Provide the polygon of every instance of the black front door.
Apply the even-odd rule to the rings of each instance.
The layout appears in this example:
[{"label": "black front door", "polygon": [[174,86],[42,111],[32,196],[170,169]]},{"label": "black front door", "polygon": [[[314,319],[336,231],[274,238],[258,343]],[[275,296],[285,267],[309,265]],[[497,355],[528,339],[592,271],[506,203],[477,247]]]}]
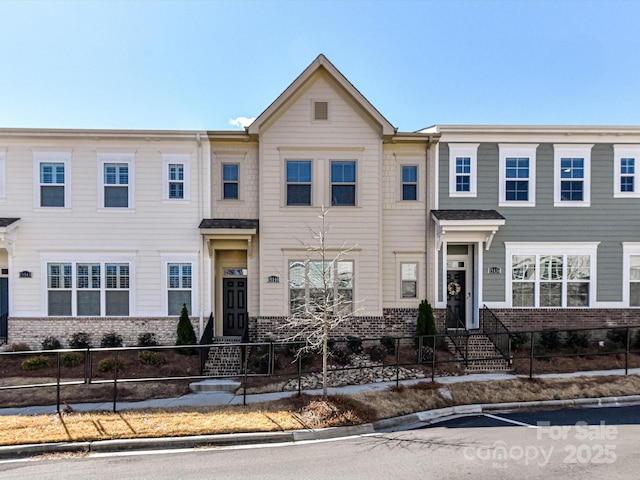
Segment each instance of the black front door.
[{"label": "black front door", "polygon": [[244,333],[247,322],[247,308],[246,304],[247,288],[247,278],[225,278],[223,288],[223,320],[224,318],[223,333],[224,336],[240,336]]},{"label": "black front door", "polygon": [[465,287],[465,271],[447,271],[447,328],[466,328],[466,323]]}]

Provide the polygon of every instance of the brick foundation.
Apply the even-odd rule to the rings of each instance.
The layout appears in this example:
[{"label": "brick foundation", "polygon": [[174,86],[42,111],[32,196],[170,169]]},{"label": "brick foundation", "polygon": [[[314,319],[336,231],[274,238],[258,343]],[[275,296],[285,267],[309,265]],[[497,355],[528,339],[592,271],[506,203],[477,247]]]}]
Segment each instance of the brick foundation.
[{"label": "brick foundation", "polygon": [[[150,332],[154,333],[158,342],[163,345],[170,345],[175,344],[177,331],[178,318],[173,317],[169,318],[105,318],[101,317],[79,318],[58,318],[46,317],[44,318],[9,318],[8,325],[8,344],[26,343],[32,349],[40,349],[43,340],[48,336],[56,337],[64,347],[68,347],[68,341],[72,334],[79,332],[85,332],[91,334],[93,347],[99,347],[102,336],[107,333],[115,332],[123,337],[124,346],[133,346],[137,344],[139,335]],[[191,318],[192,324],[197,335],[199,319]]]},{"label": "brick foundation", "polygon": [[[403,337],[415,335],[417,309],[410,309],[383,309],[383,316],[377,316],[355,317],[344,322],[330,333],[332,338],[343,338],[349,336],[354,336],[362,338],[379,338],[385,336]],[[287,321],[286,317],[252,317],[249,324],[250,337],[251,341],[263,341],[267,339],[279,341],[291,338],[294,332],[283,328]]]}]

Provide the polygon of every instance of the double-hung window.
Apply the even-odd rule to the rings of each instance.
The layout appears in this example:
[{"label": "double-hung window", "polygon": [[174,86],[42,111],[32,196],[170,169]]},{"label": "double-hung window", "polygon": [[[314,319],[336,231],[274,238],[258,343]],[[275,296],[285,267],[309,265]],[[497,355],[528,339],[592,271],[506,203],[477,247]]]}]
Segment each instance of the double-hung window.
[{"label": "double-hung window", "polygon": [[286,204],[289,206],[310,206],[312,203],[312,164],[311,160],[286,160]]},{"label": "double-hung window", "polygon": [[499,206],[535,206],[535,179],[536,151],[537,145],[499,144],[499,166],[500,170],[499,201]]},{"label": "double-hung window", "polygon": [[[190,154],[166,153],[162,153],[162,176],[163,180],[162,191],[162,199],[171,201],[167,203],[179,203],[190,199]],[[133,184],[132,179],[132,164],[130,164],[129,171],[129,187],[131,188]]]},{"label": "double-hung window", "polygon": [[[123,153],[98,153],[99,178],[102,184],[99,191],[99,203],[100,207],[109,208],[134,208],[134,160],[135,154]],[[165,167],[163,176],[168,179],[168,168]],[[168,182],[166,182],[166,194],[165,198],[168,198]]]},{"label": "double-hung window", "polygon": [[325,312],[345,314],[352,312],[353,304],[354,264],[349,260],[331,262],[296,260],[289,262],[289,275],[290,309],[291,314],[321,313]]},{"label": "double-hung window", "polygon": [[554,147],[554,206],[581,206],[585,207],[590,205],[590,192],[591,176],[590,171],[591,149],[592,145],[556,145]]},{"label": "double-hung window", "polygon": [[222,164],[223,176],[223,199],[239,199],[239,164]]},{"label": "double-hung window", "polygon": [[331,206],[356,206],[356,161],[332,160],[331,163]]},{"label": "double-hung window", "polygon": [[636,242],[623,242],[623,264],[624,268],[623,273],[623,301],[625,306],[634,307],[640,307],[640,243]]},{"label": "double-hung window", "polygon": [[83,259],[82,261],[59,262],[54,260],[46,263],[47,281],[47,315],[52,316],[128,316],[130,301],[130,262],[123,262],[87,261]]},{"label": "double-hung window", "polygon": [[168,316],[179,316],[183,305],[186,305],[188,311],[191,312],[192,268],[192,263],[169,263],[167,266],[168,310]]},{"label": "double-hung window", "polygon": [[640,197],[640,188],[638,176],[638,168],[640,168],[640,145],[614,145],[614,197],[619,198]]},{"label": "double-hung window", "polygon": [[414,201],[418,199],[418,167],[415,165],[403,165],[402,168],[402,201]]},{"label": "double-hung window", "polygon": [[66,152],[35,152],[34,157],[36,168],[37,185],[36,196],[36,205],[39,207],[58,207],[62,208],[70,206],[70,187],[68,169],[70,162],[70,153]]},{"label": "double-hung window", "polygon": [[417,298],[418,293],[417,289],[418,271],[418,264],[414,262],[410,263],[401,263],[401,298]]},{"label": "double-hung window", "polygon": [[169,199],[184,199],[184,164],[172,163],[168,165],[168,175]]},{"label": "double-hung window", "polygon": [[597,244],[591,244],[564,246],[560,245],[538,247],[534,244],[527,246],[512,246],[515,244],[505,243],[507,254],[507,261],[510,272],[511,306],[516,307],[589,307],[593,290],[592,280],[594,277],[595,259]]},{"label": "double-hung window", "polygon": [[477,153],[479,144],[449,144],[449,197],[475,197],[477,194]]}]

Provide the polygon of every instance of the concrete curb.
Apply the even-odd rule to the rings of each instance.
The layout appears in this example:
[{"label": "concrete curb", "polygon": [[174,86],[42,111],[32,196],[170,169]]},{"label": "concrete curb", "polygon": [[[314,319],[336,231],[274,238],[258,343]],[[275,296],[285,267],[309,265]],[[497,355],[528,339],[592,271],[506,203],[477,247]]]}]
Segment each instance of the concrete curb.
[{"label": "concrete curb", "polygon": [[148,450],[194,448],[212,446],[230,446],[296,442],[328,439],[380,433],[424,427],[457,417],[481,414],[487,412],[529,410],[540,408],[579,408],[640,405],[640,394],[620,397],[586,398],[575,399],[464,405],[430,410],[355,426],[267,433],[245,433],[158,438],[103,440],[90,442],[64,442],[0,447],[0,460],[10,460],[47,454],[64,453],[106,453]]}]

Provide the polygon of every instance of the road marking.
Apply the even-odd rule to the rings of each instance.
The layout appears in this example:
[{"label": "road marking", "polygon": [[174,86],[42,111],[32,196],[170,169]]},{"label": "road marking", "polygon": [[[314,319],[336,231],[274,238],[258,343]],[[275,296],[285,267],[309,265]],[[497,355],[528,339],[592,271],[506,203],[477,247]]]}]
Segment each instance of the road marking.
[{"label": "road marking", "polygon": [[489,418],[490,418],[504,422],[526,427],[529,428],[538,428],[538,426],[537,425],[533,425],[502,417],[490,414],[482,414],[485,416]]}]

